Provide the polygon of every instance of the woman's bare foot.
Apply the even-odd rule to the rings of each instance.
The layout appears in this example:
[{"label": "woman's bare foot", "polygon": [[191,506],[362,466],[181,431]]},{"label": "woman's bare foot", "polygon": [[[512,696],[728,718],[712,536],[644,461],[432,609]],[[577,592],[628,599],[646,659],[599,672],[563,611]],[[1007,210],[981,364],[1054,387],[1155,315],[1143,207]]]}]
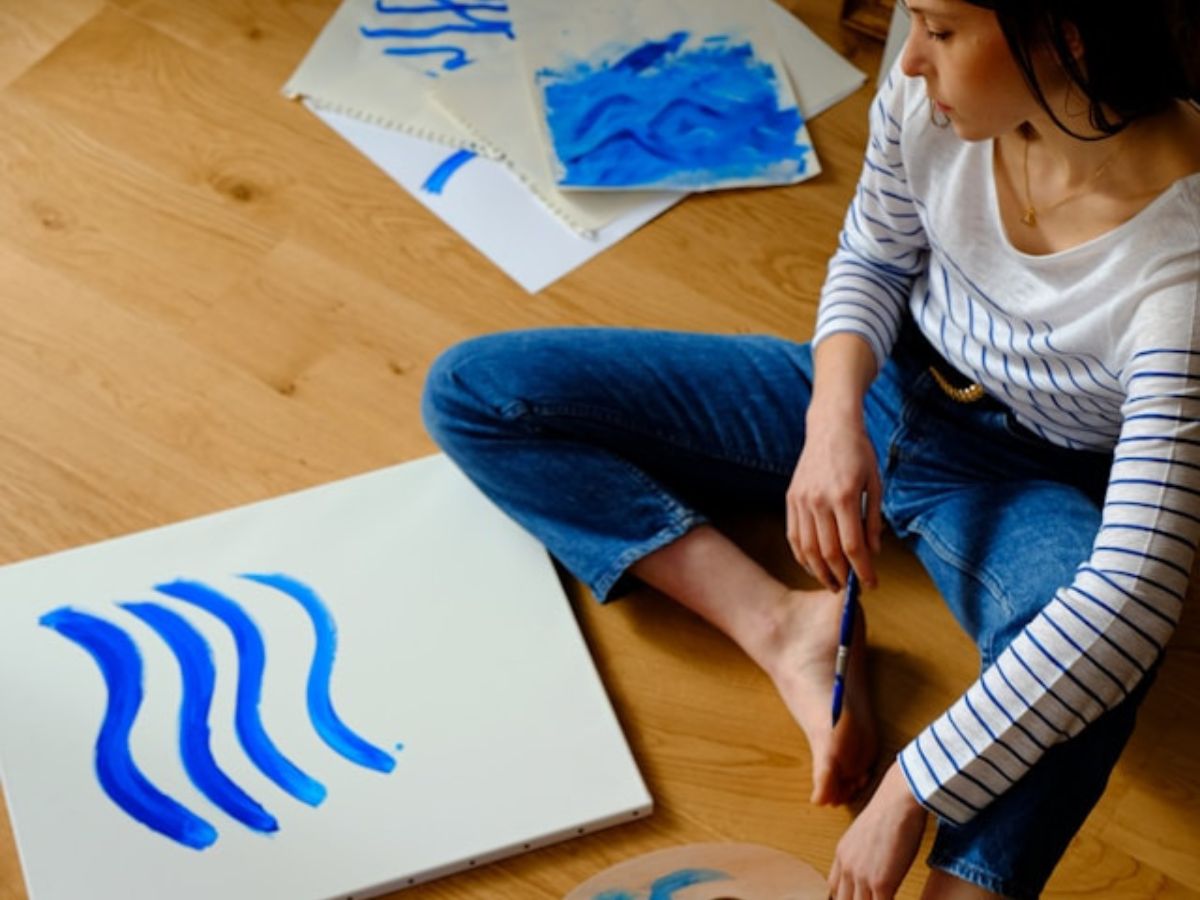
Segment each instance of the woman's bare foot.
[{"label": "woman's bare foot", "polygon": [[759,661],[773,680],[787,706],[807,737],[812,757],[812,802],[819,805],[848,803],[867,783],[880,746],[868,694],[866,663],[866,623],[860,606],[846,677],[845,703],[837,727],[832,726],[831,701],[843,598],[828,591],[788,591],[780,617]]}]

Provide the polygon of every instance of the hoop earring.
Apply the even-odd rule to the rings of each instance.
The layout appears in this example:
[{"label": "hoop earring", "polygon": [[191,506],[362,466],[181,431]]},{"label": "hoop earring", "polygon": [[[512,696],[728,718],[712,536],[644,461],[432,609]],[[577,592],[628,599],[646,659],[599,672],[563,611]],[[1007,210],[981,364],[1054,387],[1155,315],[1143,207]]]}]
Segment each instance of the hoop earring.
[{"label": "hoop earring", "polygon": [[951,120],[948,115],[944,113],[940,113],[931,100],[927,100],[929,111],[930,120],[933,125],[938,128],[946,128],[951,124]]}]

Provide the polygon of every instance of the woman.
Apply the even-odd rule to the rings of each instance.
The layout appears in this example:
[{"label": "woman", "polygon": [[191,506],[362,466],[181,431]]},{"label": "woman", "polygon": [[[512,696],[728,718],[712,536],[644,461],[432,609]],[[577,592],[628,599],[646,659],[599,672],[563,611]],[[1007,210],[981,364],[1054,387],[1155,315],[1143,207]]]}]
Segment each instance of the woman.
[{"label": "woman", "polygon": [[[925,897],[1035,897],[1104,788],[1180,612],[1200,528],[1200,197],[1200,113],[1196,108],[1196,12],[1179,0],[1146,0],[1136,6],[1102,0],[918,0],[903,57],[876,99],[863,173],[823,290],[813,346],[772,339],[596,329],[523,332],[474,340],[445,353],[429,375],[424,410],[431,433],[476,482],[605,601],[640,580],[693,609],[730,635],[771,677],[811,744],[814,803],[844,803],[864,784],[878,747],[866,698],[856,690],[836,728],[828,708],[843,586],[851,565],[869,589],[883,520],[911,544],[981,653],[983,673],[964,695],[901,752],[838,847],[829,885],[835,898],[890,898],[912,864],[929,811],[940,821]],[[792,551],[826,590],[797,592],[776,581],[709,524],[703,511],[728,499],[783,497]],[[861,638],[850,661],[850,680],[864,683]]]}]

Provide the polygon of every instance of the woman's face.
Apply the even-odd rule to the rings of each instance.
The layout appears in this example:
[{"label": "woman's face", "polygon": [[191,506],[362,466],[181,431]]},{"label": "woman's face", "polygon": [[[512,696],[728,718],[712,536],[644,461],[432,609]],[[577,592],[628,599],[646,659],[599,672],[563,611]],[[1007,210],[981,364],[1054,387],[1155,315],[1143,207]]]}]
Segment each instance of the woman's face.
[{"label": "woman's face", "polygon": [[957,134],[965,140],[974,141],[996,137],[1037,116],[1041,111],[1012,55],[993,11],[959,0],[913,0],[907,4],[912,20],[910,33],[903,50],[900,64],[904,74],[924,78],[930,100],[940,113],[948,117]]}]

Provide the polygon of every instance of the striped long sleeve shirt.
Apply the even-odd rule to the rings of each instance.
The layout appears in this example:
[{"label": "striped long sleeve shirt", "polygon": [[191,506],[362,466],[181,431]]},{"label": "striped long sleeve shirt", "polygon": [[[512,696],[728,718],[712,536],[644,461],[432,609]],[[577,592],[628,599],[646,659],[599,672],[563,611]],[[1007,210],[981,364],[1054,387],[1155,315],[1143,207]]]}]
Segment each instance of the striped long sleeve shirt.
[{"label": "striped long sleeve shirt", "polygon": [[1006,404],[1020,423],[1055,445],[1114,453],[1100,527],[1089,559],[957,701],[901,751],[899,759],[915,797],[942,819],[963,824],[1019,780],[1051,746],[1075,736],[1128,694],[1158,659],[1180,616],[1200,527],[1200,174],[1179,180],[1129,222],[1073,249],[1041,256],[1022,253],[1009,243],[997,210],[991,141],[970,143],[931,123],[923,82],[894,70],[874,102],[865,164],[822,293],[815,342],[837,332],[855,332],[868,342],[882,365],[907,314],[950,364]]}]

